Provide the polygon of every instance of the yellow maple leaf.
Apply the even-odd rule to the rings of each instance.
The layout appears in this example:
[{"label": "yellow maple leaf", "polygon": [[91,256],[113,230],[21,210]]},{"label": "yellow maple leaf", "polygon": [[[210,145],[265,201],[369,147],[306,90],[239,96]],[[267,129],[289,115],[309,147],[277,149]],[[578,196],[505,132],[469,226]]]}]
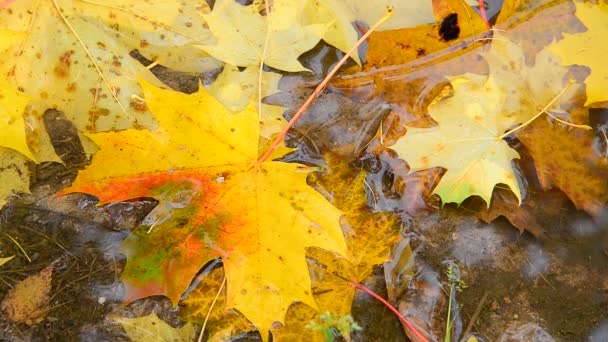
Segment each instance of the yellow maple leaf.
[{"label": "yellow maple leaf", "polygon": [[204,273],[201,280],[197,287],[191,292],[187,296],[180,304],[180,309],[179,313],[183,320],[202,324],[207,321],[206,329],[209,342],[229,341],[231,338],[256,329],[253,325],[238,312],[234,310],[226,310],[226,291],[224,275],[224,270],[220,267]]},{"label": "yellow maple leaf", "polygon": [[608,67],[603,59],[608,55],[608,45],[604,43],[608,34],[608,3],[601,1],[597,4],[593,4],[588,2],[575,2],[576,8],[576,15],[584,24],[587,28],[587,32],[572,34],[564,34],[565,38],[548,47],[549,49],[560,57],[563,65],[579,64],[587,66],[591,69],[591,73],[585,81],[586,85],[587,98],[585,105],[608,100]]},{"label": "yellow maple leaf", "polygon": [[500,183],[507,184],[521,202],[521,191],[511,161],[520,155],[503,140],[506,130],[526,122],[544,110],[560,115],[560,104],[573,95],[576,88],[573,84],[564,87],[563,79],[568,69],[558,65],[551,58],[551,53],[545,50],[537,55],[534,67],[527,66],[521,48],[503,35],[496,34],[489,51],[481,55],[489,62],[490,75],[465,74],[451,79],[454,95],[429,105],[429,112],[438,125],[431,128],[408,127],[407,134],[392,147],[410,164],[411,172],[438,166],[448,169],[433,192],[440,196],[444,203],[453,202],[460,203],[469,196],[478,195],[489,205],[494,186]]},{"label": "yellow maple leaf", "polygon": [[228,282],[227,307],[239,310],[263,332],[268,331],[273,322],[282,320],[290,304],[299,301],[315,307],[310,288],[310,281],[305,259],[305,248],[313,246],[345,254],[345,244],[339,224],[340,212],[328,203],[321,195],[306,184],[307,168],[297,164],[277,162],[257,163],[259,125],[253,103],[239,114],[233,114],[203,89],[192,95],[159,89],[142,82],[148,104],[160,126],[157,130],[129,130],[88,135],[100,148],[89,167],[80,173],[72,186],[65,191],[80,191],[95,194],[104,202],[145,196],[156,198],[161,202],[145,220],[150,226],[138,229],[124,242],[123,249],[128,261],[123,275],[128,300],[155,294],[166,294],[175,304],[198,270],[211,259],[222,257]]},{"label": "yellow maple leaf", "polygon": [[[279,92],[278,85],[281,75],[273,72],[263,72],[260,76],[258,68],[250,67],[241,71],[237,67],[230,65],[225,65],[222,72],[212,84],[206,87],[209,92],[233,112],[239,112],[246,108],[253,97],[259,105],[258,107],[260,123],[260,135],[265,138],[269,138],[274,134],[280,132],[287,122],[283,116],[284,107],[259,103],[265,97],[273,94]],[[261,86],[261,92],[258,93],[258,86]],[[261,77],[261,83],[257,78]]]},{"label": "yellow maple leaf", "polygon": [[30,100],[28,96],[18,91],[9,84],[4,78],[0,78],[0,132],[3,132],[0,136],[0,146],[10,148],[22,154],[35,161],[36,159],[30,150],[26,140],[26,126],[23,117],[25,109]]},{"label": "yellow maple leaf", "polygon": [[195,333],[195,326],[189,323],[179,328],[174,328],[158,317],[155,313],[148,314],[150,315],[135,318],[117,317],[113,317],[114,321],[120,323],[127,333],[130,339],[135,342],[159,341],[174,342],[188,342],[193,341],[196,336]]},{"label": "yellow maple leaf", "polygon": [[345,219],[344,232],[349,254],[342,256],[316,248],[309,248],[307,254],[315,300],[319,307],[318,313],[302,304],[294,305],[289,309],[284,326],[273,329],[273,338],[277,341],[323,341],[323,336],[319,332],[304,328],[321,313],[330,312],[340,317],[350,315],[356,289],[349,282],[361,282],[371,275],[375,266],[388,261],[390,249],[400,238],[399,230],[401,225],[396,216],[386,213],[371,213],[367,205],[365,186],[366,173],[353,174],[346,162],[335,166],[329,159],[332,171],[329,176],[312,178],[310,182],[332,194],[334,205],[343,210]]},{"label": "yellow maple leaf", "polygon": [[158,62],[180,70],[203,71],[217,67],[219,63],[198,48],[193,47],[193,42],[204,43],[213,38],[207,29],[203,28],[202,14],[210,11],[206,3],[183,2],[179,3],[156,0],[143,2],[135,0],[76,1],[54,0],[20,0],[0,7],[0,30],[23,33],[20,39],[0,49],[5,57],[0,63],[0,72],[9,75],[9,82],[33,99],[26,113],[35,132],[31,137],[36,140],[30,146],[39,160],[57,160],[40,118],[46,109],[55,108],[64,112],[80,131],[100,131],[129,128],[135,126],[152,128],[155,124],[151,114],[137,99],[142,93],[137,82],[137,77],[143,77],[160,85],[151,72],[128,54],[136,49]]},{"label": "yellow maple leaf", "polygon": [[[26,129],[23,114],[27,105],[31,99],[28,96],[18,91],[13,86],[9,84],[4,75],[0,76],[0,132],[3,132],[0,136],[0,146],[10,148],[21,153],[34,161],[36,159],[30,150],[26,140]],[[23,37],[24,35],[0,28],[0,51],[4,50]]]},{"label": "yellow maple leaf", "polygon": [[[260,9],[256,5],[244,6],[230,0],[222,0],[215,3],[213,11],[209,15],[205,15],[205,19],[217,40],[217,44],[201,46],[204,50],[213,56],[232,65],[243,66],[259,66],[263,55],[265,64],[277,69],[292,72],[307,71],[296,58],[301,54],[313,48],[321,39],[328,27],[327,23],[321,24],[301,25],[301,12],[304,6],[309,0],[296,2],[284,0],[274,1],[271,16],[266,17],[259,14]],[[268,38],[267,48],[264,54],[264,47],[267,34]]]}]

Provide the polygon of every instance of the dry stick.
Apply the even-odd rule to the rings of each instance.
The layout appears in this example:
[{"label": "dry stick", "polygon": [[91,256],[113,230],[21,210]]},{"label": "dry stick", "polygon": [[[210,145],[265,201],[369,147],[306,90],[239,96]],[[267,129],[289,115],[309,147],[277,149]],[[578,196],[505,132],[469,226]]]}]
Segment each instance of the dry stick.
[{"label": "dry stick", "polygon": [[463,336],[464,339],[471,331],[483,308],[485,301],[486,300],[488,295],[488,291],[485,291],[479,303],[464,332],[462,336]]},{"label": "dry stick", "polygon": [[207,313],[200,333],[198,338],[198,342],[201,342],[208,320],[217,300],[223,289],[225,285],[226,281],[226,277],[224,275],[222,283],[216,295],[211,304]]},{"label": "dry stick", "polygon": [[386,14],[363,35],[347,53],[336,65],[320,84],[316,88],[310,96],[291,119],[275,140],[270,147],[257,162],[258,164],[266,161],[271,154],[280,144],[289,130],[303,113],[307,110],[314,100],[316,99],[326,86],[331,78],[337,73],[340,68],[366,39],[385,22],[393,16],[393,7],[387,7]]}]

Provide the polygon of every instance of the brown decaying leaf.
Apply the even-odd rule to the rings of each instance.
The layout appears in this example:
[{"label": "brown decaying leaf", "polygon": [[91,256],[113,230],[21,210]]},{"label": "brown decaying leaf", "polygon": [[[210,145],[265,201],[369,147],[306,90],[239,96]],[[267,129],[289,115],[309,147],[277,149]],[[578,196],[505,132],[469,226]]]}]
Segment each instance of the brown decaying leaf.
[{"label": "brown decaying leaf", "polygon": [[469,209],[477,210],[477,217],[488,224],[501,216],[505,217],[512,225],[518,228],[522,233],[526,231],[540,239],[551,237],[551,232],[552,222],[560,221],[560,216],[563,215],[563,209],[568,207],[568,199],[565,194],[557,190],[545,192],[529,191],[525,200],[520,206],[516,198],[511,192],[501,188],[497,188],[494,192],[491,205],[489,209],[480,201],[473,200],[470,204]]},{"label": "brown decaying leaf", "polygon": [[4,299],[0,307],[6,314],[8,320],[15,323],[24,323],[28,325],[32,325],[40,323],[45,319],[48,312],[49,296],[51,288],[51,282],[54,263],[43,269],[40,273],[28,277],[16,285],[7,295]]},{"label": "brown decaying leaf", "polygon": [[545,238],[545,231],[542,225],[539,224],[527,203],[525,203],[520,207],[517,199],[511,191],[496,188],[493,193],[490,209],[483,205],[477,213],[477,217],[486,223],[490,223],[502,215],[514,226],[518,228],[521,232],[528,231],[536,237],[541,238]]},{"label": "brown decaying leaf", "polygon": [[413,28],[375,32],[370,36],[368,44],[369,49],[364,67],[365,71],[386,66],[403,64],[437,51],[448,48],[463,39],[483,32],[487,30],[483,21],[474,10],[460,0],[434,0],[436,23],[418,26]]},{"label": "brown decaying leaf", "polygon": [[[539,9],[542,4],[550,2],[545,0],[539,1],[526,1],[528,4],[519,7],[514,4],[515,1],[506,1],[497,22],[497,26],[501,28],[505,28],[517,21],[519,23],[509,31],[509,38],[520,45],[526,56],[529,63],[533,61],[533,57],[546,46],[563,38],[565,33],[575,33],[584,31],[585,27],[575,15],[575,7],[573,3],[569,1],[560,3],[546,8]],[[526,19],[521,21],[522,17]]]},{"label": "brown decaying leaf", "polygon": [[573,129],[558,123],[551,122],[547,119],[538,119],[517,135],[519,139],[528,150],[534,161],[537,171],[537,176],[544,191],[548,190],[555,186],[563,191],[575,205],[579,209],[585,211],[595,218],[599,217],[605,205],[608,201],[608,160],[600,156],[593,150],[592,143],[593,136],[591,132],[580,129]]}]

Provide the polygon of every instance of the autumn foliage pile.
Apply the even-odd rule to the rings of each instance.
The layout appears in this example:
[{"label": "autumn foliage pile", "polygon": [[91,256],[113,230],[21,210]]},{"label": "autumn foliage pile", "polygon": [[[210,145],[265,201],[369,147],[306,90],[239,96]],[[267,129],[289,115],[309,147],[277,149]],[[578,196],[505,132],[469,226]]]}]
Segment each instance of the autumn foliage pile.
[{"label": "autumn foliage pile", "polygon": [[[184,320],[201,324],[207,320],[210,338],[220,339],[257,328],[265,340],[271,330],[276,340],[289,340],[296,334],[310,334],[310,340],[322,336],[302,328],[321,311],[348,315],[355,291],[348,282],[360,282],[372,273],[373,266],[386,262],[391,248],[400,240],[398,219],[388,213],[370,213],[366,200],[365,173],[334,181],[341,185],[325,196],[309,185],[314,167],[279,160],[294,150],[281,145],[269,160],[258,161],[261,152],[285,125],[284,108],[261,102],[265,97],[278,93],[280,79],[289,73],[308,72],[298,58],[322,41],[347,52],[364,30],[383,15],[383,0],[367,6],[355,1],[273,1],[270,11],[259,1],[245,7],[231,0],[219,0],[210,8],[206,2],[49,0],[18,0],[0,8],[0,49],[5,57],[0,63],[0,206],[13,194],[28,191],[28,162],[60,161],[45,130],[42,116],[47,108],[62,110],[80,132],[83,146],[91,161],[63,193],[82,192],[98,196],[102,204],[149,196],[160,202],[121,245],[128,262],[121,276],[127,302],[153,295],[166,295],[174,305],[181,305]],[[519,141],[533,160],[538,180],[543,189],[560,188],[579,209],[599,219],[608,199],[607,132],[589,127],[589,109],[605,107],[608,102],[608,69],[602,58],[608,51],[603,41],[608,34],[608,5],[583,2],[505,1],[494,31],[489,31],[473,8],[460,1],[421,1],[405,1],[382,32],[372,32],[367,49],[352,55],[352,66],[332,82],[328,89],[352,97],[380,98],[391,110],[392,126],[381,126],[372,142],[364,144],[373,154],[393,151],[408,164],[411,175],[432,170],[442,177],[419,191],[438,195],[443,203],[461,203],[473,195],[483,199],[494,216],[505,215],[517,226],[540,236],[542,231],[517,224],[517,206],[526,204],[525,180],[514,161],[521,158],[512,141]],[[193,74],[222,69],[215,81],[188,95],[168,88],[151,71],[129,55],[135,49],[158,65]],[[153,328],[155,336],[193,336],[191,324],[177,330],[161,324],[155,315],[137,319],[117,318],[134,339],[141,338],[134,326]],[[203,265],[220,258],[224,268],[215,270],[183,301],[181,297]],[[416,106],[404,88],[418,89],[417,77],[429,77],[433,90],[423,106]],[[441,21],[456,14],[459,29],[454,38],[441,32]],[[517,201],[505,203],[491,199],[497,185],[510,189]],[[544,24],[557,14],[566,20]],[[217,292],[220,298],[207,316]]]}]

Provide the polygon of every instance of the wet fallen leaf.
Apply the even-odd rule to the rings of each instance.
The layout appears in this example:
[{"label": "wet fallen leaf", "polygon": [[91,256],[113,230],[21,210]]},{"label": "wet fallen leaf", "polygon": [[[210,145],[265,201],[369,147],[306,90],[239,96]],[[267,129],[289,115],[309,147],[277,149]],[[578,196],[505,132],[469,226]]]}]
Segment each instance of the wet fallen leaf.
[{"label": "wet fallen leaf", "polygon": [[[323,24],[301,25],[301,12],[307,1],[295,2],[282,0],[273,2],[272,14],[266,17],[258,13],[261,9],[257,5],[243,6],[231,0],[216,1],[212,13],[204,16],[212,33],[217,39],[217,44],[201,46],[204,50],[216,58],[230,64],[243,67],[250,66],[259,66],[263,55],[265,64],[276,69],[294,72],[306,70],[297,59],[298,56],[314,47],[319,41],[328,27],[328,23]],[[268,33],[268,44],[265,53],[263,54],[264,45]]]},{"label": "wet fallen leaf", "polygon": [[[27,142],[26,127],[26,123],[23,116],[25,109],[30,100],[29,97],[20,92],[7,82],[6,78],[3,75],[0,79],[0,130],[2,133],[0,136],[0,176],[3,181],[0,184],[0,208],[6,203],[6,197],[16,192],[28,192],[29,188],[29,169],[26,167],[27,159],[36,160],[29,147]],[[0,29],[0,53],[22,38],[22,34],[17,33],[1,28]]]},{"label": "wet fallen leaf", "polygon": [[[351,314],[351,308],[356,289],[348,282],[361,282],[371,274],[374,267],[388,260],[390,249],[399,239],[400,222],[394,215],[379,213],[371,213],[368,207],[365,186],[365,173],[353,174],[344,163],[333,165],[328,177],[315,177],[312,183],[322,188],[324,192],[331,194],[335,205],[344,211],[345,224],[344,233],[349,253],[345,257],[316,248],[308,248],[307,255],[312,281],[314,298],[319,308],[319,313],[330,312],[340,317]],[[302,332],[311,319],[311,310],[301,305],[290,307],[289,315],[292,315],[284,326],[273,330],[273,336],[279,341],[290,341]],[[306,336],[319,339],[321,334],[308,330]]]},{"label": "wet fallen leaf", "polygon": [[37,324],[43,321],[46,317],[48,313],[49,298],[53,269],[53,263],[44,269],[38,274],[27,277],[11,289],[0,305],[0,309],[5,312],[8,320],[14,323],[23,323],[29,325]]},{"label": "wet fallen leaf", "polygon": [[[433,14],[431,5],[428,0],[404,1],[394,1],[390,0],[374,1],[340,0],[322,0],[318,1],[309,1],[304,10],[304,16],[308,24],[319,24],[332,23],[321,38],[326,42],[342,51],[348,51],[358,41],[358,34],[353,24],[359,22],[370,27],[375,23],[385,14],[386,6],[391,6],[396,14],[379,28],[380,31],[414,26],[428,23],[433,21]],[[359,57],[356,51],[351,57],[359,64]]]},{"label": "wet fallen leaf", "polygon": [[[252,323],[247,320],[243,315],[234,310],[226,310],[227,296],[226,286],[222,287],[225,275],[222,268],[218,268],[204,275],[200,283],[180,304],[180,316],[186,321],[198,323],[202,325],[207,318],[206,331],[208,335],[206,341],[213,342],[229,341],[231,338],[255,329]],[[213,303],[221,287],[222,289],[215,303]]]},{"label": "wet fallen leaf", "polygon": [[[20,153],[35,161],[36,159],[28,147],[26,139],[26,126],[23,118],[23,114],[27,105],[30,101],[30,97],[20,92],[8,83],[3,76],[0,80],[0,130],[2,133],[0,136],[0,146],[10,148]],[[21,36],[18,34],[14,34],[5,30],[0,29],[0,51],[2,51]]]},{"label": "wet fallen leaf", "polygon": [[[365,65],[364,70],[404,64],[437,51],[448,48],[465,39],[488,30],[483,21],[475,11],[467,5],[458,0],[446,0],[436,6],[435,16],[438,23],[422,25],[412,28],[374,32],[369,39]],[[434,0],[434,4],[439,2]]]},{"label": "wet fallen leaf", "polygon": [[21,154],[11,149],[0,148],[0,179],[3,179],[0,183],[0,208],[5,205],[9,196],[18,193],[29,193],[30,175],[29,160]]},{"label": "wet fallen leaf", "polygon": [[512,225],[516,227],[522,232],[527,231],[541,240],[545,235],[545,230],[541,224],[536,219],[535,215],[528,209],[527,203],[523,203],[521,207],[518,200],[511,192],[498,189],[493,193],[490,207],[484,206],[477,212],[477,217],[486,223],[490,223],[499,217],[504,216]]},{"label": "wet fallen leaf", "polygon": [[270,162],[256,163],[259,125],[255,109],[251,103],[242,113],[233,114],[203,89],[192,95],[159,89],[142,82],[148,104],[161,126],[154,131],[138,130],[92,134],[88,135],[100,148],[89,167],[80,173],[72,186],[64,192],[80,191],[97,195],[102,203],[140,197],[154,197],[161,202],[144,221],[145,226],[135,230],[124,243],[122,249],[128,260],[122,276],[127,292],[126,301],[157,294],[167,295],[175,304],[200,268],[210,260],[222,257],[227,279],[227,308],[235,308],[246,316],[261,332],[267,332],[274,321],[282,321],[290,303],[299,301],[315,307],[310,288],[310,281],[305,258],[305,248],[313,246],[345,254],[344,239],[338,223],[341,213],[306,184],[307,168],[294,163]]},{"label": "wet fallen leaf", "polygon": [[[250,67],[241,71],[236,66],[226,65],[223,71],[218,78],[206,89],[229,109],[234,112],[239,112],[245,109],[249,104],[252,98],[255,98],[256,104],[267,96],[278,93],[278,85],[281,75],[273,72],[264,72],[260,76],[258,68]],[[263,103],[258,108],[260,120],[260,135],[265,138],[269,138],[274,134],[280,132],[287,122],[282,115],[285,109],[280,106],[270,105]],[[260,84],[258,78],[261,76],[261,99],[259,99],[258,88]]]},{"label": "wet fallen leaf", "polygon": [[152,73],[128,55],[131,50],[136,49],[143,51],[154,46],[163,48],[153,50],[155,59],[179,68],[193,69],[195,64],[197,71],[205,70],[204,52],[192,47],[192,42],[202,43],[212,38],[208,30],[203,29],[201,15],[209,10],[205,3],[175,3],[163,1],[142,2],[137,0],[100,2],[94,1],[80,1],[20,0],[0,7],[0,29],[24,33],[21,39],[2,51],[5,57],[0,64],[0,71],[9,75],[9,81],[17,88],[34,99],[26,113],[33,131],[31,149],[38,160],[58,160],[44,131],[41,116],[47,108],[54,108],[63,111],[79,130],[103,131],[113,129],[123,129],[135,126],[154,127],[152,115],[134,96],[141,96],[142,92],[137,83],[137,76],[155,80]]},{"label": "wet fallen leaf", "polygon": [[600,217],[608,200],[608,160],[597,153],[594,149],[592,144],[593,134],[589,131],[571,128],[559,123],[550,122],[544,119],[535,121],[527,128],[516,135],[528,150],[534,161],[537,176],[543,190],[549,190],[554,186],[562,190],[575,205],[578,209],[586,211],[590,215],[596,218]]},{"label": "wet fallen leaf", "polygon": [[195,329],[193,325],[189,323],[180,328],[174,328],[159,318],[154,312],[149,315],[135,318],[114,317],[114,320],[120,323],[127,333],[130,339],[136,342],[161,341],[164,342],[190,342],[194,340],[195,336]]},{"label": "wet fallen leaf", "polygon": [[563,38],[565,33],[577,33],[585,30],[579,19],[575,15],[575,6],[574,2],[567,1],[563,2],[558,2],[550,0],[506,0],[497,19],[496,28],[506,30],[510,39],[520,44],[529,64],[533,63],[535,55],[549,45]]},{"label": "wet fallen leaf", "polygon": [[[521,191],[511,163],[512,159],[520,157],[503,139],[503,135],[507,130],[532,118],[543,108],[561,114],[560,105],[574,93],[575,85],[563,85],[563,80],[568,68],[559,67],[546,51],[538,55],[534,67],[527,66],[521,48],[504,36],[496,34],[490,49],[482,55],[489,65],[490,75],[465,74],[451,79],[454,95],[429,105],[429,112],[438,125],[431,128],[408,127],[408,133],[392,147],[409,163],[412,172],[439,166],[448,169],[433,192],[439,195],[444,203],[453,202],[460,203],[469,196],[479,195],[489,206],[494,185],[501,183],[506,184],[521,202]],[[547,76],[542,79],[538,75]]]},{"label": "wet fallen leaf", "polygon": [[603,59],[608,53],[608,46],[605,44],[598,44],[598,42],[604,40],[608,33],[608,4],[604,1],[600,1],[598,4],[575,2],[576,8],[576,15],[584,24],[587,28],[586,33],[566,34],[564,38],[549,47],[550,50],[560,56],[561,60],[564,65],[578,64],[587,66],[591,69],[591,73],[585,81],[586,86],[587,98],[585,105],[597,102],[608,101],[608,95],[606,83],[608,79],[608,66],[604,63]]}]

